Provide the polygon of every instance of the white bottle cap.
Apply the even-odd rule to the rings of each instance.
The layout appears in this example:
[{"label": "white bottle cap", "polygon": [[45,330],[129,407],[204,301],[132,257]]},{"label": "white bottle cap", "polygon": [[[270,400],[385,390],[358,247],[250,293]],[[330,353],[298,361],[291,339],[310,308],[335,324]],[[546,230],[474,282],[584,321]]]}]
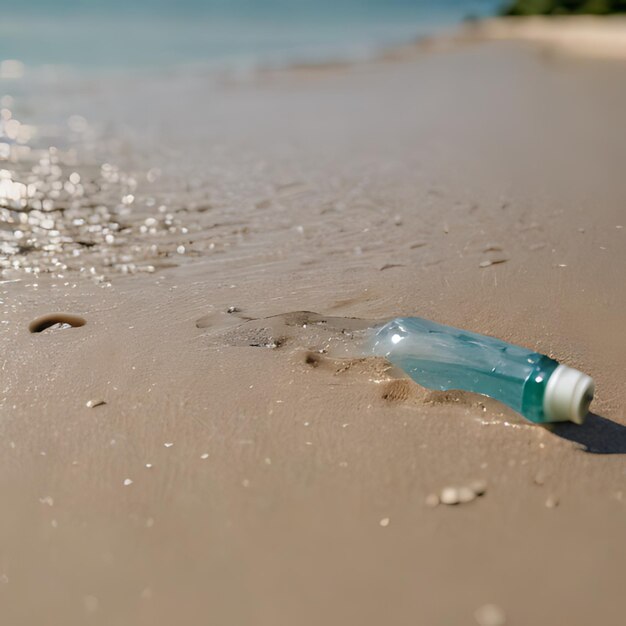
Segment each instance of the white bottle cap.
[{"label": "white bottle cap", "polygon": [[565,421],[572,421],[581,425],[588,412],[590,404],[593,398],[595,387],[593,379],[580,371],[561,364],[554,370],[547,383],[544,395],[543,406],[544,412],[548,421],[556,422]]}]

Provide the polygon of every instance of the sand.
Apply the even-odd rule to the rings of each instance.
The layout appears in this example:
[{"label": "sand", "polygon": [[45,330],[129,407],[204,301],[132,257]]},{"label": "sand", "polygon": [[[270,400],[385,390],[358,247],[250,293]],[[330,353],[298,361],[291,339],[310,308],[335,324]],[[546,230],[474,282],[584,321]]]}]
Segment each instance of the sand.
[{"label": "sand", "polygon": [[463,31],[470,39],[475,37],[480,40],[514,40],[527,41],[540,46],[551,52],[589,58],[622,60],[626,59],[626,17],[617,15],[609,18],[602,16],[583,16],[504,18],[484,20],[468,26]]},{"label": "sand", "polygon": [[[620,625],[625,566],[626,342],[625,244],[626,68],[621,63],[548,57],[517,43],[493,42],[391,62],[324,71],[262,74],[245,80],[167,77],[50,83],[45,98],[25,88],[11,105],[14,118],[40,127],[30,152],[4,164],[13,203],[46,141],[59,148],[30,181],[55,211],[25,217],[19,249],[8,225],[3,255],[0,422],[0,614],[5,624],[333,624],[449,624]],[[598,393],[585,426],[538,427],[480,396],[431,393],[396,378],[382,360],[358,358],[358,343],[369,321],[413,314],[500,337],[551,355],[594,376]],[[64,327],[29,333],[30,322],[56,311],[81,317],[85,325]],[[5,224],[21,211],[2,214]]]}]

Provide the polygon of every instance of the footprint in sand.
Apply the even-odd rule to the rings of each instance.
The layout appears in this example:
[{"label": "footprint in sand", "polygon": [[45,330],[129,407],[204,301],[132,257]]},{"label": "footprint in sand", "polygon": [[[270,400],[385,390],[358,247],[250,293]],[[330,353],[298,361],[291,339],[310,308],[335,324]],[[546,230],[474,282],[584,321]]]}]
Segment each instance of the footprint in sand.
[{"label": "footprint in sand", "polygon": [[80,327],[86,325],[86,320],[79,316],[71,314],[61,313],[52,313],[37,318],[29,324],[29,331],[32,333],[40,333],[44,331],[49,331]]},{"label": "footprint in sand", "polygon": [[408,379],[402,379],[392,380],[388,382],[383,386],[381,396],[382,399],[390,403],[400,403],[408,401],[415,392],[414,388],[418,386]]},{"label": "footprint in sand", "polygon": [[261,318],[254,318],[241,311],[223,313],[217,312],[203,317],[196,321],[196,327],[209,330],[209,338],[222,345],[235,346],[261,347],[275,349],[288,345],[306,349],[310,352],[328,353],[331,349],[341,355],[356,354],[354,346],[360,338],[364,339],[368,330],[374,328],[378,323],[374,321],[351,318],[325,316],[309,311],[297,311]]}]

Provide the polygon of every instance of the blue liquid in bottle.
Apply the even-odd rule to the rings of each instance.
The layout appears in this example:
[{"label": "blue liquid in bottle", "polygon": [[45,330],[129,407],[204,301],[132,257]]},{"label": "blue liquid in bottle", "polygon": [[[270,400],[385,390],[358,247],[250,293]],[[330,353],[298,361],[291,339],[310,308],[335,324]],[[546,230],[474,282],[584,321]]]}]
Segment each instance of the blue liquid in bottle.
[{"label": "blue liquid in bottle", "polygon": [[407,373],[411,378],[424,387],[439,390],[463,390],[486,395],[507,405],[531,421],[539,423],[569,420],[581,423],[588,410],[593,394],[593,382],[591,378],[548,357],[521,347],[509,344],[498,339],[438,324],[424,319],[411,317],[394,319],[378,330],[374,337],[372,351],[375,355],[384,357]]}]

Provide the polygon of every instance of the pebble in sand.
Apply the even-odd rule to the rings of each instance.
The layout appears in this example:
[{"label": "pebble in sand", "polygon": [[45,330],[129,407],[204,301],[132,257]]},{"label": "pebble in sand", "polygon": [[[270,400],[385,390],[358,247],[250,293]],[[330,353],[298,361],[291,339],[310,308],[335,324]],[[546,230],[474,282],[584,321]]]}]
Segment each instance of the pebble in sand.
[{"label": "pebble in sand", "polygon": [[[442,489],[438,497],[439,501],[443,504],[450,505],[454,505],[471,502],[480,496],[484,495],[487,487],[485,482],[480,480],[472,481],[467,485],[457,486],[447,486]],[[435,506],[436,494],[431,494],[427,499],[428,506]]]}]

